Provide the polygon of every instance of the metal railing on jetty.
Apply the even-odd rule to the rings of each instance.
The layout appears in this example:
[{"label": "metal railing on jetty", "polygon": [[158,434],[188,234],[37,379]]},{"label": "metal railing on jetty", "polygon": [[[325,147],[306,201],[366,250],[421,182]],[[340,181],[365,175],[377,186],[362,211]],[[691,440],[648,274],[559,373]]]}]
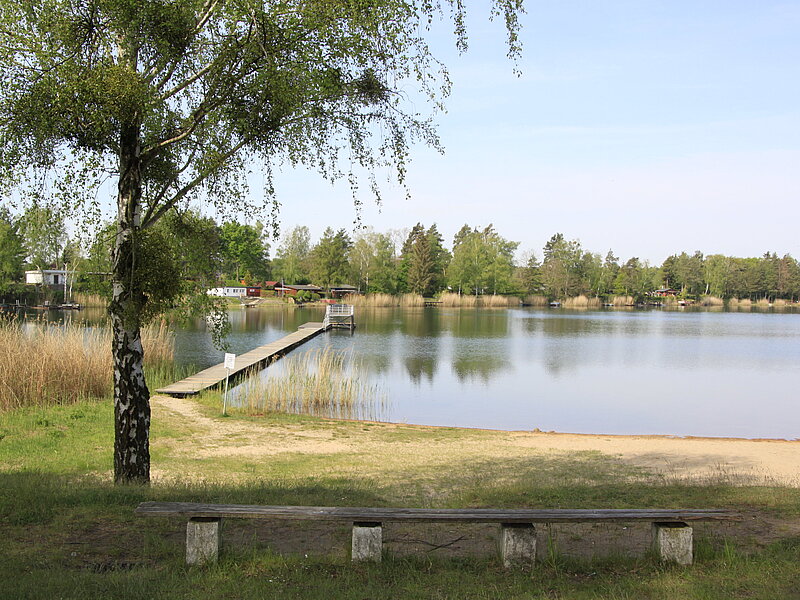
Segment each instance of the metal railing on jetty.
[{"label": "metal railing on jetty", "polygon": [[354,317],[354,306],[347,304],[329,304],[326,308],[326,313],[323,322],[323,330],[334,328],[346,328],[352,330],[355,328]]}]

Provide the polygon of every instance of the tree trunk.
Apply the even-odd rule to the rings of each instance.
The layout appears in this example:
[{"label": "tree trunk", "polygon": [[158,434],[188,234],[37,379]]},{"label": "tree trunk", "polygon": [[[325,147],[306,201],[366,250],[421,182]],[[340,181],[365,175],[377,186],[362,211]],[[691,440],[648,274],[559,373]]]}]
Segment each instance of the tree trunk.
[{"label": "tree trunk", "polygon": [[150,421],[149,391],[146,384],[143,367],[143,351],[140,332],[141,314],[146,298],[142,291],[137,272],[137,240],[139,233],[141,202],[140,126],[134,123],[122,127],[120,142],[120,174],[118,188],[117,236],[114,250],[112,271],[113,295],[110,310],[113,333],[114,404],[115,412],[114,480],[118,483],[148,483],[150,476],[149,433]]}]

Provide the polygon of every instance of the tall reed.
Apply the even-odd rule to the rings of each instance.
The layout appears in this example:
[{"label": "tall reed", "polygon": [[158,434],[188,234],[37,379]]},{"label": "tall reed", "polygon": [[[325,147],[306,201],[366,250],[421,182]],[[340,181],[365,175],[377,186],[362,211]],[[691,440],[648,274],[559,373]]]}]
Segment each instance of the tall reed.
[{"label": "tall reed", "polygon": [[519,299],[514,296],[508,296],[494,294],[488,295],[480,296],[480,305],[485,307],[496,308],[505,308],[518,307],[520,303]]},{"label": "tall reed", "polygon": [[462,308],[474,308],[478,306],[478,296],[470,294],[466,294],[464,295],[460,295],[459,302],[458,306]]},{"label": "tall reed", "polygon": [[619,295],[613,297],[612,302],[615,307],[621,307],[630,306],[634,305],[634,297],[627,295]]},{"label": "tall reed", "polygon": [[579,309],[599,308],[601,305],[600,299],[596,297],[590,298],[584,295],[579,295],[579,296],[566,299],[562,305],[564,308]]},{"label": "tall reed", "polygon": [[[28,406],[42,406],[72,403],[84,398],[98,398],[110,394],[112,385],[111,332],[106,328],[87,328],[72,324],[59,326],[42,323],[9,321],[3,320],[0,324],[0,407],[2,411]],[[143,328],[142,337],[145,350],[145,367],[149,369],[162,367],[173,362],[174,341],[164,322],[158,325]]]},{"label": "tall reed", "polygon": [[87,307],[99,307],[103,308],[109,305],[108,299],[98,294],[94,294],[81,292],[75,292],[72,296],[73,301]]},{"label": "tall reed", "polygon": [[238,403],[240,408],[251,414],[261,414],[269,412],[283,412],[337,418],[379,420],[385,412],[387,405],[386,396],[378,386],[369,384],[362,367],[345,354],[327,348],[323,350],[311,350],[302,355],[284,358],[276,375],[269,374],[267,378],[252,377],[238,389]]},{"label": "tall reed", "polygon": [[398,305],[404,307],[415,307],[424,306],[425,301],[422,295],[410,293],[400,295]]},{"label": "tall reed", "polygon": [[525,297],[524,302],[529,305],[537,307],[541,307],[548,306],[549,303],[547,297],[543,295],[529,295]]},{"label": "tall reed", "polygon": [[443,307],[452,307],[450,308],[459,307],[462,305],[462,297],[460,294],[449,292],[445,292],[440,295],[439,300],[442,304]]},{"label": "tall reed", "polygon": [[354,294],[347,294],[342,298],[342,302],[348,304],[361,307],[391,307],[398,306],[399,302],[399,297],[390,294],[380,293],[371,293],[366,295]]},{"label": "tall reed", "polygon": [[757,308],[762,309],[766,309],[770,308],[771,304],[767,298],[760,298],[755,304]]},{"label": "tall reed", "polygon": [[702,298],[700,303],[702,306],[709,307],[723,306],[724,304],[723,299],[712,295],[707,295]]}]

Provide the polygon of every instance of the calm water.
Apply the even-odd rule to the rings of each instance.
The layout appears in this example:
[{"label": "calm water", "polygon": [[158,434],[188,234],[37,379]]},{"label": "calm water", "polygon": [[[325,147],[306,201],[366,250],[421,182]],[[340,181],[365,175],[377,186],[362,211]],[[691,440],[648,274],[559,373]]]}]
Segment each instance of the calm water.
[{"label": "calm water", "polygon": [[[433,309],[358,309],[356,333],[330,332],[313,339],[294,353],[327,346],[352,352],[364,365],[371,379],[385,390],[389,399],[388,420],[412,423],[505,429],[538,429],[566,432],[788,438],[800,438],[800,314],[636,311],[490,310]],[[240,353],[284,335],[306,321],[322,321],[322,310],[231,310],[231,351]],[[194,329],[179,332],[176,351],[181,360],[205,366],[221,362],[222,354],[213,349],[202,321]]]}]

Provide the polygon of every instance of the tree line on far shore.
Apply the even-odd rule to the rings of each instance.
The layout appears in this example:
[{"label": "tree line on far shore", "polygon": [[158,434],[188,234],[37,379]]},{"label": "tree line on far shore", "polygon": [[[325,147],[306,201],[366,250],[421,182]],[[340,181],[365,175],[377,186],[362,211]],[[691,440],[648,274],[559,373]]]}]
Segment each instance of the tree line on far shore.
[{"label": "tree line on far shore", "polygon": [[[381,233],[366,227],[354,234],[330,228],[313,244],[308,227],[297,226],[285,232],[272,252],[268,229],[261,224],[219,223],[194,211],[173,212],[148,231],[143,248],[159,272],[151,293],[154,299],[174,297],[175,286],[188,293],[222,284],[258,284],[269,280],[292,284],[314,284],[326,287],[347,283],[361,292],[395,294],[412,293],[431,298],[444,291],[473,295],[539,295],[555,301],[578,296],[606,298],[621,294],[640,302],[658,290],[669,290],[686,299],[703,297],[795,300],[800,297],[800,265],[794,257],[768,252],[759,257],[741,258],[700,252],[672,254],[658,266],[635,257],[623,261],[610,250],[604,255],[584,249],[580,241],[557,233],[546,242],[540,257],[531,252],[520,260],[515,255],[520,243],[506,239],[490,225],[483,227],[462,226],[448,248],[435,223]],[[0,293],[7,295],[23,294],[23,271],[59,267],[74,272],[75,290],[107,295],[114,227],[109,223],[87,242],[69,238],[65,224],[52,209],[34,206],[18,216],[0,210]]]}]

